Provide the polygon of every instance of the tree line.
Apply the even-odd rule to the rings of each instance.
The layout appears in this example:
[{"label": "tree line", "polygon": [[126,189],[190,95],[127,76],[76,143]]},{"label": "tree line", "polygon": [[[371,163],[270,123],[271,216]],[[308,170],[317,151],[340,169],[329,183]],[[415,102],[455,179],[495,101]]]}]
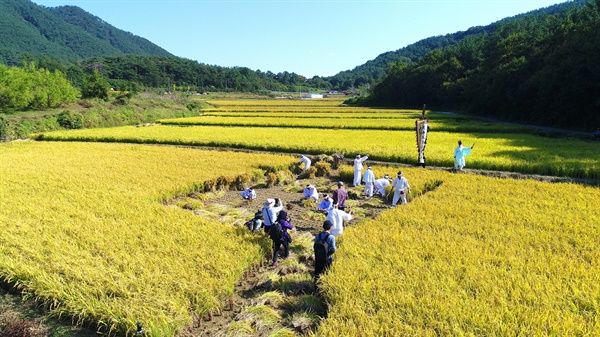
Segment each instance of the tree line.
[{"label": "tree line", "polygon": [[469,36],[455,45],[434,50],[415,63],[400,60],[393,65],[388,76],[374,86],[371,95],[356,102],[373,106],[388,106],[419,107],[426,103],[430,108],[459,110],[471,114],[522,122],[578,129],[600,126],[600,101],[597,96],[600,91],[600,67],[597,60],[600,53],[600,0],[591,0],[580,6],[567,6],[559,14],[515,18],[498,24],[491,33]]}]

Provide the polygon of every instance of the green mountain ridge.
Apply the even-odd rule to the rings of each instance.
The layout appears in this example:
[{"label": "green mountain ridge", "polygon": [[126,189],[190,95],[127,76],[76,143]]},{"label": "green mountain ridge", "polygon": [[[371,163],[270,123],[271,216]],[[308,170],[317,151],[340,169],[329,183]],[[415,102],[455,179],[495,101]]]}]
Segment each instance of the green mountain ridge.
[{"label": "green mountain ridge", "polygon": [[2,43],[0,47],[0,62],[10,65],[21,65],[23,53],[32,55],[50,57],[63,62],[72,62],[77,60],[99,56],[117,56],[129,54],[144,55],[174,56],[168,52],[147,40],[116,28],[77,7],[71,6],[48,8],[37,5],[28,0],[1,0],[0,5],[0,39]]}]

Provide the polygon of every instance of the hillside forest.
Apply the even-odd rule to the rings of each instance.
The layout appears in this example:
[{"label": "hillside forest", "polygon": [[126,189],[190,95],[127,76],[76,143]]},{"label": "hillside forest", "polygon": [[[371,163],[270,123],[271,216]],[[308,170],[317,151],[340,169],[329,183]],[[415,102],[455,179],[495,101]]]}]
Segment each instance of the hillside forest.
[{"label": "hillside forest", "polygon": [[[576,0],[503,20],[485,27],[475,27],[466,32],[425,39],[394,53],[381,54],[376,60],[329,78],[315,76],[309,79],[295,73],[254,70],[243,67],[220,67],[152,51],[152,46],[116,33],[104,23],[75,7],[61,8],[44,11],[27,1],[12,0],[3,6],[13,5],[44,31],[53,32],[43,22],[56,22],[57,15],[72,26],[88,27],[86,33],[97,37],[118,36],[110,43],[120,47],[119,52],[85,58],[67,59],[12,46],[11,52],[13,56],[22,51],[18,59],[2,60],[7,65],[0,69],[0,110],[3,114],[56,107],[75,99],[96,97],[107,100],[109,88],[132,94],[140,90],[155,89],[164,92],[202,93],[208,91],[261,93],[326,91],[332,89],[362,94],[346,103],[369,106],[417,108],[425,104],[432,110],[450,110],[500,119],[588,131],[600,125],[600,67],[596,61],[600,48],[600,0]],[[45,85],[49,85],[62,76],[69,83],[63,82],[65,94],[41,94]],[[127,46],[136,43],[145,51],[135,51]],[[40,80],[44,76],[53,80]]]},{"label": "hillside forest", "polygon": [[506,120],[576,129],[600,126],[600,64],[597,60],[600,53],[600,1],[592,0],[581,6],[569,6],[561,13],[542,16],[524,16],[500,23],[491,33],[470,36],[452,46],[435,50],[413,63],[399,61],[394,64],[388,76],[375,86],[369,96],[357,101],[372,106],[404,106],[417,107],[425,103],[433,109],[449,109]]}]

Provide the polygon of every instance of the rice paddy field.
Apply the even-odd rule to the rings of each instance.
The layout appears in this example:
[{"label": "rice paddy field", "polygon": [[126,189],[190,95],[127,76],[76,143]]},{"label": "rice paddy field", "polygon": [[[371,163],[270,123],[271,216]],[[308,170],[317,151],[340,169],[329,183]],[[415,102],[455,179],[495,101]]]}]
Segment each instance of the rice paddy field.
[{"label": "rice paddy field", "polygon": [[[414,131],[364,130],[292,127],[202,126],[192,126],[155,125],[144,127],[131,126],[114,128],[79,130],[46,133],[35,136],[39,139],[58,141],[86,141],[142,143],[220,147],[310,154],[315,155],[341,153],[351,158],[358,154],[368,154],[372,160],[409,164],[417,164],[417,151]],[[600,179],[600,143],[572,139],[550,138],[521,133],[489,133],[437,132],[431,131],[428,136],[425,155],[427,160],[427,165],[447,167],[453,167],[453,152],[458,140],[462,140],[468,147],[475,142],[476,146],[471,156],[466,158],[467,168],[580,178]],[[257,123],[265,118],[255,118]]]},{"label": "rice paddy field", "polygon": [[[166,200],[188,193],[240,186],[262,179],[266,172],[287,169],[297,164],[298,159],[284,153],[323,154],[342,153],[351,158],[357,153],[391,164],[374,165],[376,176],[395,173],[398,164],[414,164],[417,156],[414,131],[378,129],[378,122],[403,124],[419,116],[419,111],[369,111],[339,106],[340,101],[234,100],[210,102],[215,107],[205,113],[246,114],[242,117],[205,115],[193,119],[214,118],[223,124],[179,126],[175,124],[57,132],[34,135],[41,142],[14,142],[0,144],[0,221],[0,276],[46,306],[54,316],[71,317],[75,323],[100,325],[102,332],[133,336],[138,321],[144,321],[148,336],[174,336],[197,316],[220,308],[245,270],[262,258],[267,240],[259,241],[233,226],[214,222],[168,204]],[[506,179],[405,166],[401,169],[413,187],[429,185],[437,187],[397,208],[389,209],[376,218],[346,229],[339,239],[333,268],[320,280],[329,311],[314,336],[600,336],[600,187],[581,184]],[[465,121],[461,127],[482,127],[477,131],[451,131],[453,118],[435,120],[431,112],[431,129],[426,150],[427,164],[450,167],[457,140],[476,145],[466,167],[592,179],[600,179],[600,144],[570,139],[545,138],[505,126],[503,132],[483,131],[489,125]],[[280,154],[247,153],[156,145],[212,146],[284,152]],[[340,170],[341,179],[350,180],[352,167],[345,164]],[[348,120],[358,127],[337,127]],[[390,112],[406,118],[390,118]]]}]

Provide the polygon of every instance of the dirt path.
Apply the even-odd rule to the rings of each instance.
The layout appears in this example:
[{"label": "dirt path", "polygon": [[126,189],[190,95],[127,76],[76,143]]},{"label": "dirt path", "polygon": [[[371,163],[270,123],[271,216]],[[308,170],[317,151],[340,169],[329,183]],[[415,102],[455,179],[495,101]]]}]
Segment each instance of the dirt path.
[{"label": "dirt path", "polygon": [[[312,250],[314,236],[320,232],[326,216],[315,211],[318,204],[303,199],[302,190],[309,183],[315,186],[320,193],[321,200],[323,192],[329,194],[337,188],[338,178],[335,173],[329,178],[318,178],[306,180],[296,180],[293,184],[266,188],[256,188],[258,198],[251,201],[242,201],[239,191],[225,191],[196,207],[187,207],[200,216],[219,219],[224,222],[240,226],[244,225],[262,205],[266,198],[281,198],[294,228],[291,232],[294,241],[290,244],[290,256],[286,259],[280,259],[277,267],[271,267],[272,251],[266,251],[261,263],[247,271],[236,286],[234,296],[230,303],[225,303],[225,309],[216,315],[198,318],[193,326],[180,333],[179,337],[204,336],[267,336],[275,334],[279,336],[293,336],[304,335],[316,330],[320,319],[327,314],[326,305],[316,293],[313,282],[314,260]],[[354,198],[347,203],[352,209],[355,216],[347,225],[355,225],[365,218],[373,218],[388,207],[381,198],[365,199],[361,197],[362,187],[348,188],[349,195]],[[180,204],[189,205],[194,203],[194,196],[185,200],[179,200]],[[263,237],[266,242],[271,242],[263,232],[254,234]]]}]

